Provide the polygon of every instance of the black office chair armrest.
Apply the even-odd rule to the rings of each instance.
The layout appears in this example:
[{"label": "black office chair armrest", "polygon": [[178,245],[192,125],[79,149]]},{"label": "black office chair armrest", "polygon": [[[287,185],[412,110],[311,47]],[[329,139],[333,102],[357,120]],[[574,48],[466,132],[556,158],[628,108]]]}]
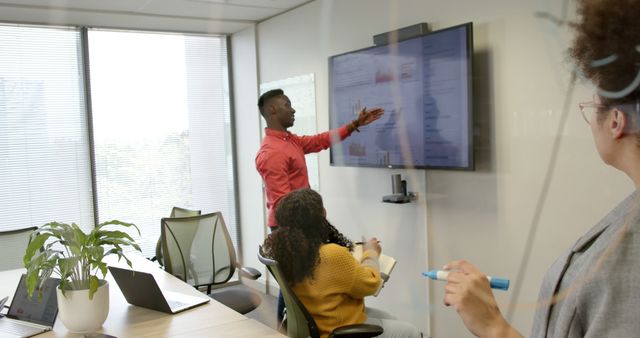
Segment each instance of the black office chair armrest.
[{"label": "black office chair armrest", "polygon": [[374,337],[378,336],[384,332],[383,328],[377,325],[367,324],[355,324],[353,325],[349,325],[337,328],[333,331],[329,337],[338,338],[338,337],[349,338],[363,338]]},{"label": "black office chair armrest", "polygon": [[243,277],[249,278],[255,280],[261,277],[261,272],[254,268],[250,267],[240,267],[239,270]]}]

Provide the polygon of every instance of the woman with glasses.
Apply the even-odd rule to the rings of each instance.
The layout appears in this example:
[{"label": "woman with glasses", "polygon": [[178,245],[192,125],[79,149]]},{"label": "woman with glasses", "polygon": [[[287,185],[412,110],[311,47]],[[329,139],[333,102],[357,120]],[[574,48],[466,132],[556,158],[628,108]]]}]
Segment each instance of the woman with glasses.
[{"label": "woman with glasses", "polygon": [[[640,191],[640,49],[640,0],[577,0],[578,21],[572,25],[576,34],[570,53],[582,74],[598,88],[593,101],[580,104],[580,109],[592,132],[596,148],[602,160],[628,176],[634,185],[635,190],[561,256],[548,270],[541,287],[531,337],[640,337]],[[452,261],[444,267],[451,271],[445,289],[444,303],[455,308],[467,328],[475,335],[481,337],[522,337],[501,315],[485,275],[468,261]]]},{"label": "woman with glasses", "polygon": [[395,319],[382,311],[370,309],[365,312],[364,297],[375,294],[382,282],[378,268],[378,257],[381,251],[378,241],[374,238],[364,243],[364,252],[361,261],[357,261],[351,253],[352,243],[327,221],[321,195],[310,189],[300,189],[287,194],[278,204],[275,215],[279,228],[271,233],[265,240],[263,250],[266,256],[278,261],[284,276],[297,296],[314,319],[322,338],[326,338],[335,328],[353,324],[365,323],[379,325],[384,329],[384,333],[378,337],[418,338],[422,336],[419,330],[410,324]]}]

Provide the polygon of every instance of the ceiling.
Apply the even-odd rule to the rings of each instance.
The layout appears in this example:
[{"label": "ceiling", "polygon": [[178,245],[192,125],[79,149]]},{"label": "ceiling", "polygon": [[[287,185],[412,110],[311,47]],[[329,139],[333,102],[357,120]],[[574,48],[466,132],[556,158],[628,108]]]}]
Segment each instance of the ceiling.
[{"label": "ceiling", "polygon": [[57,24],[86,25],[100,27],[108,27],[162,29],[231,34],[250,27],[262,21],[310,2],[312,0],[0,0],[0,21]]}]

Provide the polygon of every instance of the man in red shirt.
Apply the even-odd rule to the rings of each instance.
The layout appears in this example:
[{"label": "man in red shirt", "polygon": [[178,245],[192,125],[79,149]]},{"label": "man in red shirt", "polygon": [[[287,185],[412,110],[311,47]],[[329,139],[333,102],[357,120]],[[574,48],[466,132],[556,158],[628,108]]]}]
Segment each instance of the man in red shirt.
[{"label": "man in red shirt", "polygon": [[280,88],[265,92],[259,99],[258,106],[261,114],[266,121],[265,135],[255,161],[257,170],[263,179],[267,199],[268,219],[267,224],[273,231],[277,226],[275,215],[275,209],[280,199],[290,192],[302,188],[309,188],[309,182],[306,164],[304,155],[326,149],[332,144],[339,142],[346,138],[354,131],[359,131],[358,127],[367,125],[380,118],[384,112],[382,108],[375,108],[368,110],[364,108],[352,122],[333,130],[311,136],[299,136],[288,132],[286,128],[293,127],[295,119],[295,111],[292,107],[289,99]]}]

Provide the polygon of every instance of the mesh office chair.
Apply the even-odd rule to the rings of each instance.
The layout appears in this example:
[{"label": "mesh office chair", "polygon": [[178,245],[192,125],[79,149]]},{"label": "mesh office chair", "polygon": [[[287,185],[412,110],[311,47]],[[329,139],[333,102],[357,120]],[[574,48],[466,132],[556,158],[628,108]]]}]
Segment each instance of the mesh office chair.
[{"label": "mesh office chair", "polygon": [[[192,210],[174,206],[171,211],[170,218],[188,217],[201,215],[201,210]],[[155,256],[150,259],[152,261],[157,261],[160,266],[164,266],[163,256],[161,242],[161,238],[160,236],[157,242],[155,253]]]},{"label": "mesh office chair", "polygon": [[212,286],[223,285],[230,280],[238,267],[241,276],[253,279],[258,279],[262,275],[258,270],[241,266],[236,260],[236,253],[221,213],[217,212],[198,216],[178,218],[162,218],[161,223],[161,236],[165,267],[166,271],[192,285],[198,289],[202,287],[207,287],[207,293],[210,297],[243,314],[252,311],[261,303],[261,298],[258,293],[240,285],[231,289],[217,289],[212,292]]},{"label": "mesh office chair", "polygon": [[[314,319],[290,288],[281,271],[278,262],[264,256],[261,245],[258,252],[258,258],[267,268],[277,281],[283,296],[286,307],[286,312],[285,319],[288,337],[293,338],[319,338],[320,336],[317,326]],[[336,338],[340,337],[347,338],[357,338],[376,337],[383,333],[383,328],[377,325],[367,324],[356,324],[335,328],[328,338]]]},{"label": "mesh office chair", "polygon": [[33,231],[37,229],[37,227],[32,227],[4,231],[0,231],[0,241],[3,245],[0,245],[0,271],[4,270],[15,269],[24,267],[23,258],[30,240],[30,236]]}]

